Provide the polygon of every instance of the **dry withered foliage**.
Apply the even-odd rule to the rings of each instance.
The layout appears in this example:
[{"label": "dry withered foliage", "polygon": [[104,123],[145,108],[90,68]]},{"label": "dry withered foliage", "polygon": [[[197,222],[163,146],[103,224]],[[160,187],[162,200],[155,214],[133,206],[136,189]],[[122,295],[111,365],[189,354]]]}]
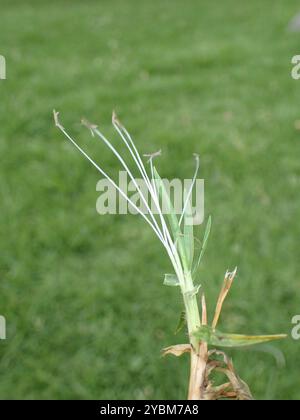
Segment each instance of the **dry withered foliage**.
[{"label": "dry withered foliage", "polygon": [[[220,333],[213,338],[213,334],[217,326],[220,317],[224,302],[229,292],[237,272],[237,268],[232,272],[226,272],[223,283],[217,302],[213,320],[212,326],[207,328],[211,335],[204,335],[204,332],[199,344],[199,350],[197,353],[190,344],[181,344],[168,347],[163,350],[163,356],[170,354],[174,355],[178,357],[185,353],[191,353],[191,373],[188,399],[215,400],[253,400],[253,397],[247,384],[239,377],[234,368],[233,363],[229,356],[225,352],[216,349],[208,350],[208,345],[219,341],[224,337],[224,343],[229,347],[234,347],[234,339],[242,346],[248,338],[250,346],[252,339],[261,340],[261,342],[275,339],[284,338],[284,335],[272,336],[242,336],[225,334],[220,337]],[[207,324],[207,310],[205,297],[203,293],[201,302],[202,304],[202,323],[203,329]],[[225,376],[227,381],[220,385],[215,385],[211,375],[216,372]],[[205,342],[205,336],[209,337]],[[201,359],[202,363],[198,363]]]}]

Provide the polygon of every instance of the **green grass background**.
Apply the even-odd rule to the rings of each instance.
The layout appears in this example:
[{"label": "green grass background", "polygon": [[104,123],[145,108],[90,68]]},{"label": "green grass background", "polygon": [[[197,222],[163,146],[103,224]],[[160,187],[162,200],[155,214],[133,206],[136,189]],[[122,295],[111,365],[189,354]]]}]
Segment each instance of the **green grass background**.
[{"label": "green grass background", "polygon": [[[0,82],[0,190],[1,198],[0,313],[7,318],[7,341],[0,341],[0,398],[180,399],[186,397],[188,357],[160,359],[160,348],[185,341],[185,334],[173,335],[181,308],[179,291],[162,286],[163,274],[170,271],[168,260],[148,227],[135,216],[98,216],[95,210],[97,173],[71,146],[53,126],[52,108],[60,110],[63,123],[104,166],[115,173],[119,167],[114,157],[99,143],[95,143],[78,122],[83,115],[98,123],[106,134],[118,141],[110,126],[111,112],[114,108],[133,135],[140,150],[145,153],[162,148],[163,155],[158,164],[163,177],[189,177],[193,170],[193,151],[201,155],[201,177],[205,178],[206,215],[213,215],[213,228],[200,278],[209,300],[210,317],[226,269],[239,266],[239,276],[225,305],[220,327],[225,331],[240,333],[291,333],[291,317],[300,312],[299,279],[299,226],[300,134],[294,123],[300,118],[299,103],[300,83],[291,79],[291,56],[300,53],[300,33],[289,33],[286,28],[289,21],[300,9],[297,1],[227,0],[222,2],[169,0],[85,1],[1,1],[0,21],[0,53],[7,59],[7,80]],[[272,354],[261,351],[231,351],[239,374],[251,387],[256,398],[299,399],[300,343],[289,338],[273,346],[285,355],[286,368],[279,368]]]}]

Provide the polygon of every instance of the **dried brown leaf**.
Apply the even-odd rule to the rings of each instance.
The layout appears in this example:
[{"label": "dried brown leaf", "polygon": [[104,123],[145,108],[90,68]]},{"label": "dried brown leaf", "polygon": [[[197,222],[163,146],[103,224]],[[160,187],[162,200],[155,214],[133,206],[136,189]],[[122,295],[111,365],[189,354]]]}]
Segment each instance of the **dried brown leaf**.
[{"label": "dried brown leaf", "polygon": [[162,355],[164,356],[168,354],[171,354],[178,357],[187,352],[190,352],[191,350],[191,345],[189,344],[180,344],[176,345],[167,347],[162,350]]}]

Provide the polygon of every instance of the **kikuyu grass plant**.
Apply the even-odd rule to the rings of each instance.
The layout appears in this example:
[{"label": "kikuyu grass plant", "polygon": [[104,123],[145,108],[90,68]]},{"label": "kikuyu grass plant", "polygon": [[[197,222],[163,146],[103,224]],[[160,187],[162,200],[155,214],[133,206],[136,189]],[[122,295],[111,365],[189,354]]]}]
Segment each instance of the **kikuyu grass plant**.
[{"label": "kikuyu grass plant", "polygon": [[[226,348],[247,346],[284,338],[286,335],[253,336],[223,333],[216,329],[222,309],[223,304],[237,274],[237,268],[226,272],[212,321],[209,325],[205,295],[200,285],[196,281],[196,274],[204,254],[211,229],[211,217],[208,218],[200,248],[196,246],[199,240],[195,238],[193,223],[191,223],[192,211],[192,195],[199,169],[199,157],[195,153],[195,172],[189,189],[184,192],[182,212],[179,216],[176,214],[169,195],[154,163],[154,158],[158,156],[160,152],[146,155],[150,170],[147,170],[140,154],[130,134],[113,113],[112,122],[113,126],[128,150],[132,159],[146,186],[157,211],[151,209],[144,194],[138,185],[132,173],[124,159],[113,145],[94,124],[82,119],[82,124],[88,128],[92,135],[104,143],[113,153],[127,173],[134,185],[140,197],[140,202],[146,206],[147,212],[142,212],[129,196],[123,192],[110,175],[95,162],[72,137],[59,121],[58,112],[53,111],[55,124],[80,153],[113,185],[123,198],[127,201],[152,229],[157,239],[165,250],[175,273],[165,274],[164,285],[168,286],[177,287],[181,294],[183,301],[184,310],[181,314],[177,331],[186,326],[187,330],[188,343],[175,345],[163,349],[163,355],[170,354],[180,356],[185,353],[190,353],[190,372],[188,390],[188,400],[209,400],[224,399],[247,400],[252,399],[252,395],[246,383],[242,381],[236,373],[232,361],[222,349]],[[226,382],[216,387],[213,377],[215,372],[219,372],[227,377]],[[167,211],[162,209],[162,201],[167,207]]]}]

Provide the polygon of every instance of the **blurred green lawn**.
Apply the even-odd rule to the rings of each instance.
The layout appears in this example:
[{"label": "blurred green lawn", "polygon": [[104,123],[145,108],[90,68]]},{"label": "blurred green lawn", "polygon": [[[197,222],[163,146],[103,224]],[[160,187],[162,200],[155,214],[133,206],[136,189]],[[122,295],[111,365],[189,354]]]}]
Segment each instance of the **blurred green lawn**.
[{"label": "blurred green lawn", "polygon": [[[0,313],[7,318],[7,341],[0,341],[0,398],[165,399],[186,398],[188,357],[160,359],[160,348],[186,340],[184,333],[175,337],[173,333],[181,308],[179,292],[162,286],[163,274],[170,271],[168,260],[148,227],[135,216],[98,216],[95,210],[97,173],[71,146],[53,126],[52,108],[60,109],[63,122],[105,167],[115,173],[119,166],[113,156],[100,144],[95,144],[78,122],[83,115],[98,123],[108,136],[115,138],[110,125],[111,112],[114,108],[132,133],[140,150],[145,153],[163,148],[159,166],[163,177],[189,177],[193,170],[193,151],[201,155],[201,175],[206,181],[206,214],[213,215],[213,228],[200,278],[210,301],[210,316],[226,269],[239,266],[239,276],[225,306],[220,328],[229,332],[254,333],[290,333],[292,316],[300,312],[299,279],[300,132],[295,129],[295,121],[300,118],[299,104],[300,82],[290,79],[291,57],[299,52],[300,34],[287,32],[287,23],[299,9],[298,1],[227,0],[223,2],[166,0],[88,1],[2,1],[0,23],[1,40],[0,53],[7,59],[7,81],[0,81],[1,231],[0,273]],[[289,339],[272,347],[283,351],[287,366],[280,370],[273,355],[265,351],[231,351],[239,374],[251,387],[256,398],[300,398],[299,381],[300,343]]]}]

